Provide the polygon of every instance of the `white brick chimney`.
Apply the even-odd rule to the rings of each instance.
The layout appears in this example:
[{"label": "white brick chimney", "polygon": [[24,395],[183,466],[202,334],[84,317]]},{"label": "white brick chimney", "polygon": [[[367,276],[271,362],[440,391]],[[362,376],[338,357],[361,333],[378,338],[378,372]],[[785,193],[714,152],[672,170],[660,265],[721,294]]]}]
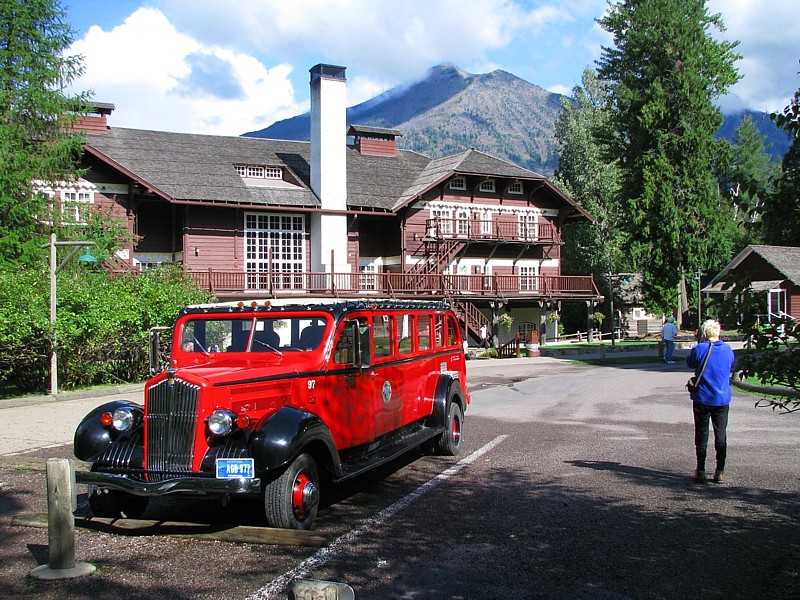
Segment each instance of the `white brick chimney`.
[{"label": "white brick chimney", "polygon": [[[337,272],[350,272],[347,257],[347,217],[344,213],[347,207],[346,157],[346,88],[345,67],[319,64],[310,70],[311,116],[311,163],[310,168],[311,188],[321,201],[322,213],[312,213],[310,221],[311,241],[311,267],[312,271]],[[342,212],[336,214],[330,211]]]}]

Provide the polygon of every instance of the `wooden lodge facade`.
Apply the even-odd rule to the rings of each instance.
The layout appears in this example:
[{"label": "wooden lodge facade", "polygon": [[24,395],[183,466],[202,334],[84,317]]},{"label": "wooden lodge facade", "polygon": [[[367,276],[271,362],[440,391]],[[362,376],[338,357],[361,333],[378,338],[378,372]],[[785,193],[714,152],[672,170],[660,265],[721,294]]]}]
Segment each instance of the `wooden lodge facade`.
[{"label": "wooden lodge facade", "polygon": [[[118,256],[132,268],[143,269],[165,263],[179,263],[201,285],[223,300],[289,296],[440,298],[450,300],[461,316],[471,344],[478,344],[482,326],[496,333],[500,342],[535,329],[555,336],[554,314],[565,300],[597,303],[602,299],[592,277],[561,275],[561,230],[566,221],[592,219],[544,176],[474,150],[432,160],[418,153],[396,148],[400,130],[345,125],[345,68],[319,64],[311,70],[311,142],[184,134],[109,127],[106,120],[113,106],[101,105],[87,123],[83,165],[88,171],[74,187],[46,191],[60,197],[65,207],[85,203],[110,207],[141,239]],[[498,327],[498,316],[510,311],[515,325],[503,331]]]}]

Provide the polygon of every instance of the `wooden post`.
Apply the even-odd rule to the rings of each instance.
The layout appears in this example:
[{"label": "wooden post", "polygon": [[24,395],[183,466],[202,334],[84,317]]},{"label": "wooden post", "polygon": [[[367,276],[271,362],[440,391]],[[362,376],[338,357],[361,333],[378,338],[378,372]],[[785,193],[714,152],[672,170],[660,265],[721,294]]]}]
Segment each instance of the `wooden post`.
[{"label": "wooden post", "polygon": [[92,573],[95,569],[94,565],[75,561],[74,542],[74,519],[73,512],[77,507],[77,499],[74,468],[72,461],[68,459],[49,458],[46,465],[48,512],[48,539],[49,547],[48,564],[37,567],[30,572],[30,576],[42,580],[72,578]]}]

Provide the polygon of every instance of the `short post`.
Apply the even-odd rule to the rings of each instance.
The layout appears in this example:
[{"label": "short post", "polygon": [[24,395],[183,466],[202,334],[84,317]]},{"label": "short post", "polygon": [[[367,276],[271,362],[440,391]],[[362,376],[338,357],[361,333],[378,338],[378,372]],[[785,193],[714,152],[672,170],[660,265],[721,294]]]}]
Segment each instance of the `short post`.
[{"label": "short post", "polygon": [[73,578],[90,574],[95,571],[95,566],[88,563],[76,562],[74,548],[74,511],[77,507],[77,496],[73,462],[68,459],[51,458],[47,460],[46,469],[48,512],[48,541],[49,545],[48,564],[39,566],[30,571],[30,576],[38,579],[47,580]]}]

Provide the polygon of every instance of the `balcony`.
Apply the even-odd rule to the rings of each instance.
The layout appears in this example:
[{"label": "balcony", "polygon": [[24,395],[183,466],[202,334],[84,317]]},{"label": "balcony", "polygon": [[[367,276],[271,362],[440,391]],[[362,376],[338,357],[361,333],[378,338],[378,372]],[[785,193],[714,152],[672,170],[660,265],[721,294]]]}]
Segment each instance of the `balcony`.
[{"label": "balcony", "polygon": [[405,298],[424,297],[453,297],[587,299],[601,296],[591,276],[513,275],[470,275],[385,273],[268,272],[215,271],[210,270],[188,272],[200,287],[219,296],[246,295],[269,297],[301,295],[332,297],[359,297],[368,296]]},{"label": "balcony", "polygon": [[556,244],[562,243],[557,227],[550,223],[505,222],[497,220],[465,219],[436,217],[426,220],[426,226],[425,239],[435,241],[453,240],[457,239],[475,241]]}]

